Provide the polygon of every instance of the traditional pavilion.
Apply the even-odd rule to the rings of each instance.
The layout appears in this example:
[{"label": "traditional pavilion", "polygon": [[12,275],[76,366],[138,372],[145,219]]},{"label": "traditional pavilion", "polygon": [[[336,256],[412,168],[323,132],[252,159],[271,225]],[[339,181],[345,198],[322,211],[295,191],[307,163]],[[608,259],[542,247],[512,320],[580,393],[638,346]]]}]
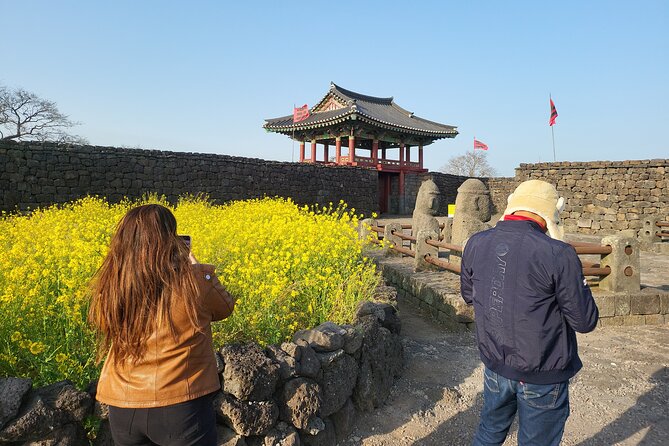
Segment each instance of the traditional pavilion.
[{"label": "traditional pavilion", "polygon": [[[458,134],[456,127],[427,120],[419,117],[395,104],[392,97],[386,98],[372,97],[344,89],[331,82],[329,91],[310,111],[306,118],[295,122],[292,115],[266,120],[263,127],[268,131],[284,134],[300,142],[300,162],[356,166],[376,168],[379,172],[379,207],[381,212],[388,212],[392,184],[397,181],[399,198],[404,196],[405,175],[426,172],[423,166],[423,148],[441,138],[453,138]],[[311,145],[310,155],[305,157],[305,146],[308,141]],[[322,145],[322,157],[317,156],[317,144]],[[329,151],[334,146],[334,157]]]}]

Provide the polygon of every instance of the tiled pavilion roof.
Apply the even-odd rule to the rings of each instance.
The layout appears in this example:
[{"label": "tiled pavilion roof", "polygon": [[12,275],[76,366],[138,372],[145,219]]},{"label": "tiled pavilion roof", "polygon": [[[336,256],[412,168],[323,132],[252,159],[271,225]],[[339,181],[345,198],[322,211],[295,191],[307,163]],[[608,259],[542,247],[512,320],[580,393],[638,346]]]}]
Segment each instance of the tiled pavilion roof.
[{"label": "tiled pavilion roof", "polygon": [[394,102],[392,97],[382,98],[364,95],[342,88],[331,82],[330,89],[320,102],[310,109],[310,117],[294,124],[292,115],[267,120],[263,127],[269,131],[287,134],[294,132],[313,130],[352,121],[357,121],[381,129],[408,135],[424,137],[430,140],[455,137],[458,133],[456,127],[431,121],[417,116],[399,106]]}]

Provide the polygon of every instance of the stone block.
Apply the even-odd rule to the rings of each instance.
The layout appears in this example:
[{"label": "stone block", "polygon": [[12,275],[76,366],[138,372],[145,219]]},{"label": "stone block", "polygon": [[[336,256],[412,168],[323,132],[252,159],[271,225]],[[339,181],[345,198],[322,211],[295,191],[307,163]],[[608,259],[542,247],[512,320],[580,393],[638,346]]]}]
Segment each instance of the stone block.
[{"label": "stone block", "polygon": [[601,324],[602,327],[617,326],[623,326],[624,322],[624,316],[616,316],[614,317],[601,318],[600,320]]},{"label": "stone block", "polygon": [[645,316],[641,315],[628,315],[630,316],[625,316],[623,319],[623,325],[626,326],[634,326],[645,325]]},{"label": "stone block", "polygon": [[645,320],[645,325],[661,325],[664,323],[665,315],[661,314],[652,314],[650,315],[646,315],[644,316]]},{"label": "stone block", "polygon": [[660,299],[659,295],[655,294],[649,294],[647,295],[638,295],[632,296],[631,301],[631,314],[635,315],[660,314]]},{"label": "stone block", "polygon": [[615,316],[616,303],[614,295],[602,295],[598,296],[594,296],[594,299],[599,311],[599,317],[611,317]]},{"label": "stone block", "polygon": [[669,314],[669,294],[661,294],[660,297],[660,313],[665,314]]},{"label": "stone block", "polygon": [[615,295],[615,316],[624,316],[630,314],[630,310],[631,300],[630,295],[624,294],[626,295]]},{"label": "stone block", "polygon": [[631,231],[624,231],[614,235],[605,237],[601,240],[602,245],[609,245],[612,249],[612,253],[602,256],[600,263],[602,267],[610,267],[611,271],[608,275],[603,277],[600,281],[599,285],[600,289],[615,292],[635,292],[640,290],[640,268],[639,245],[637,238],[633,235]]},{"label": "stone block", "polygon": [[422,230],[417,233],[416,253],[414,261],[414,271],[438,271],[440,268],[425,261],[425,257],[428,256],[438,260],[438,252],[439,248],[427,244],[427,239],[431,240],[438,241],[439,237],[439,231],[438,230]]}]

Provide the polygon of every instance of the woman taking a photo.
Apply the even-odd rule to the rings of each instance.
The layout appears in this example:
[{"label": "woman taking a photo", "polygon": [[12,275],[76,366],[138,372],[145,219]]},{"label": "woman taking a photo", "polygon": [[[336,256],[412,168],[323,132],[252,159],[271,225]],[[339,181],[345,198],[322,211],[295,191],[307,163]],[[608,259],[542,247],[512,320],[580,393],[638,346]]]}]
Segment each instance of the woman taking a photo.
[{"label": "woman taking a photo", "polygon": [[210,322],[227,318],[233,310],[234,300],[225,290],[216,277],[213,266],[198,263],[182,239],[177,236],[176,218],[168,209],[159,205],[151,204],[137,207],[129,211],[120,222],[111,242],[109,251],[92,282],[92,298],[88,319],[99,334],[98,359],[106,358],[98,384],[96,399],[109,405],[109,419],[114,443],[119,446],[140,445],[216,445],[215,415],[212,404],[213,393],[221,388],[213,348]]}]

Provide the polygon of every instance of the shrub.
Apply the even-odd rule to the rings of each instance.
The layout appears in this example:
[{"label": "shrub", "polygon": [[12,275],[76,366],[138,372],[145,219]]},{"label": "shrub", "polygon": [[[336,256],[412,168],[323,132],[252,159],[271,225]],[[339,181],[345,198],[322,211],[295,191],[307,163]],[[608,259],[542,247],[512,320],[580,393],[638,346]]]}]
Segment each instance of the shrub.
[{"label": "shrub", "polygon": [[29,215],[4,215],[0,222],[0,311],[3,316],[0,326],[0,376],[30,377],[39,385],[67,378],[83,387],[99,374],[99,366],[94,363],[94,336],[86,322],[88,304],[87,285],[107,252],[109,241],[117,222],[132,206],[156,201],[173,209],[178,222],[179,233],[192,235],[192,252],[201,262],[214,264],[220,280],[238,300],[235,312],[228,320],[213,325],[215,343],[252,340],[262,345],[284,341],[299,329],[312,327],[326,320],[342,323],[350,322],[359,301],[370,298],[379,281],[379,276],[372,262],[364,257],[356,231],[358,220],[353,209],[348,210],[343,202],[325,207],[299,207],[288,199],[261,199],[214,205],[201,198],[184,197],[174,207],[155,197],[109,205],[104,199],[88,197],[67,205],[35,210]]}]

